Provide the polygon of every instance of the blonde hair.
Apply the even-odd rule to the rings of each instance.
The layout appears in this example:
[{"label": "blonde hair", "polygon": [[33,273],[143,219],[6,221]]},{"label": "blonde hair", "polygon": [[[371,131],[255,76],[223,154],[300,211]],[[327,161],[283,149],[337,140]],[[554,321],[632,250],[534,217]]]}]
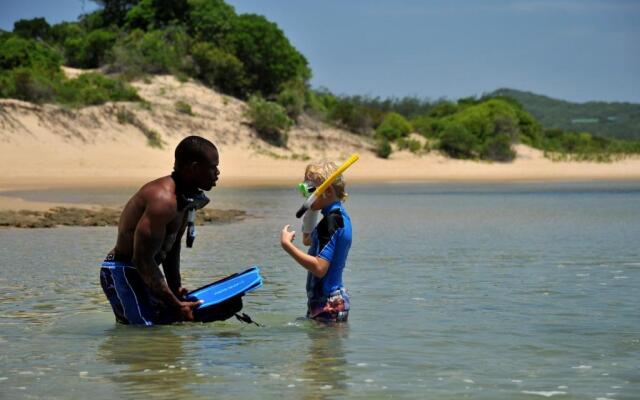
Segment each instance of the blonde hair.
[{"label": "blonde hair", "polygon": [[[305,180],[312,181],[319,185],[323,182],[334,172],[338,169],[338,165],[335,162],[323,160],[318,162],[310,163],[305,170]],[[331,186],[334,188],[336,195],[341,201],[345,201],[347,199],[348,195],[345,190],[346,183],[341,173],[334,181]]]}]

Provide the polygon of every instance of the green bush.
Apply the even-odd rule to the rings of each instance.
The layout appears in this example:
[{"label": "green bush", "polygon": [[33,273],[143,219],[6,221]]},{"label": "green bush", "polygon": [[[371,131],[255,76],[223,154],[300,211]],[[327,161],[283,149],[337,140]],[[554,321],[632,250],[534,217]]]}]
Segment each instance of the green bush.
[{"label": "green bush", "polygon": [[516,152],[511,148],[512,138],[507,134],[503,133],[491,138],[485,142],[482,146],[481,154],[480,155],[482,159],[503,162],[508,162],[514,160],[516,156]]},{"label": "green bush", "polygon": [[428,115],[436,118],[440,118],[454,114],[458,111],[458,107],[455,103],[448,101],[440,101],[429,111]]},{"label": "green bush", "polygon": [[411,125],[404,117],[396,113],[392,112],[387,115],[376,130],[376,136],[392,141],[406,136],[410,133],[412,129]]},{"label": "green bush", "polygon": [[59,73],[60,69],[61,59],[55,50],[45,45],[34,40],[21,38],[14,35],[7,35],[0,43],[0,70],[9,70],[20,67],[34,69],[51,74]]},{"label": "green bush", "polygon": [[530,114],[519,107],[516,112],[517,116],[519,131],[520,135],[519,136],[521,142],[528,145],[539,148],[543,139],[543,131],[540,123]]},{"label": "green bush", "polygon": [[352,132],[364,135],[370,134],[373,124],[372,119],[363,107],[347,100],[335,98],[333,100],[328,96],[324,96],[324,99],[328,105],[328,118],[339,126],[344,128]]},{"label": "green bush", "polygon": [[255,128],[259,136],[264,140],[276,146],[286,147],[288,137],[287,132],[293,122],[287,115],[285,108],[274,102],[269,102],[258,96],[251,96],[248,103],[248,108],[247,115],[251,121],[252,126]]},{"label": "green bush", "polygon": [[490,99],[473,105],[470,105],[456,113],[443,118],[444,123],[454,123],[463,125],[468,131],[478,137],[481,143],[497,134],[505,133],[515,138],[519,136],[520,118],[525,116],[519,112],[517,107],[506,101],[499,99]]},{"label": "green bush", "polygon": [[22,67],[19,67],[12,70],[0,73],[0,97],[17,99],[37,103],[42,103],[54,101],[56,92],[55,88],[56,84],[56,77],[52,77],[51,74],[44,73],[40,70]]},{"label": "green bush", "polygon": [[315,91],[309,89],[305,91],[305,111],[311,115],[315,118],[321,120],[327,120],[327,108],[325,104],[320,97]]},{"label": "green bush", "polygon": [[277,97],[277,102],[284,107],[289,117],[295,121],[297,120],[300,115],[304,112],[306,91],[306,87],[303,81],[298,80],[294,80],[284,84],[282,89]]},{"label": "green bush", "polygon": [[409,151],[415,154],[419,154],[423,147],[421,143],[417,140],[411,139],[407,141],[408,143],[408,147]]},{"label": "green bush", "polygon": [[396,145],[398,146],[398,150],[408,150],[413,153],[417,154],[418,152],[419,154],[422,149],[422,145],[419,141],[414,139],[401,138],[397,140],[396,141]]},{"label": "green bush", "polygon": [[194,67],[194,75],[209,86],[215,87],[226,93],[240,97],[244,97],[249,89],[247,80],[242,63],[232,54],[226,52],[208,43],[201,42],[195,44],[191,49]]},{"label": "green bush", "polygon": [[438,136],[439,132],[443,129],[443,125],[439,119],[432,117],[428,115],[423,115],[415,118],[411,120],[411,124],[416,132],[427,138],[433,138]]},{"label": "green bush", "polygon": [[56,99],[61,103],[77,106],[102,104],[108,101],[139,101],[139,97],[134,89],[121,81],[108,78],[100,74],[94,73],[87,73],[81,75],[74,79],[63,81],[58,88]]},{"label": "green bush", "polygon": [[386,138],[382,137],[384,138],[380,138],[377,140],[376,151],[376,155],[381,158],[386,159],[388,159],[392,152],[392,148],[389,142]]},{"label": "green bush", "polygon": [[181,101],[177,101],[175,104],[176,111],[180,113],[186,114],[192,116],[194,115],[191,107],[188,103]]},{"label": "green bush", "polygon": [[445,127],[440,139],[439,149],[448,155],[453,158],[459,158],[464,159],[473,158],[477,157],[479,144],[478,138],[467,130],[463,125],[453,123]]},{"label": "green bush", "polygon": [[139,101],[139,97],[133,88],[120,81],[108,78],[100,74],[92,73],[83,74],[73,80],[66,79],[61,73],[52,75],[35,69],[20,67],[0,74],[0,97],[13,98],[36,103],[57,102],[73,106],[79,106],[103,104],[108,101]]}]

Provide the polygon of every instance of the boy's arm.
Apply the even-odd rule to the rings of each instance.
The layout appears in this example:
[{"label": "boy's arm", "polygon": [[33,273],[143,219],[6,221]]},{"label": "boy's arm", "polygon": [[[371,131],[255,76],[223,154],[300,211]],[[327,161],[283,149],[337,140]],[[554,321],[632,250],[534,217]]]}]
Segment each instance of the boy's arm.
[{"label": "boy's arm", "polygon": [[292,256],[303,268],[307,269],[310,273],[319,278],[324,277],[328,270],[329,266],[329,262],[321,258],[312,256],[305,253],[296,247],[293,243],[295,236],[295,231],[288,231],[290,225],[286,225],[283,229],[281,235],[281,244],[284,250]]}]

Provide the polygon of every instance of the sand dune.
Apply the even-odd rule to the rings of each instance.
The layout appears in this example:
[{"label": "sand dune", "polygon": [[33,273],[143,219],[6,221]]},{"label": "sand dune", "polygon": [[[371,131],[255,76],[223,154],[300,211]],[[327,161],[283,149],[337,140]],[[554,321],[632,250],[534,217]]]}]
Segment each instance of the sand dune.
[{"label": "sand dune", "polygon": [[[209,138],[219,146],[221,161],[221,186],[272,185],[288,185],[300,179],[307,158],[343,160],[356,151],[362,159],[346,173],[347,179],[352,182],[440,181],[487,181],[640,179],[640,158],[627,159],[613,163],[577,162],[554,162],[545,158],[538,150],[517,145],[518,158],[507,164],[452,160],[435,153],[417,156],[405,151],[393,153],[389,160],[378,159],[372,151],[374,145],[370,140],[306,118],[290,132],[288,149],[283,149],[268,145],[257,137],[244,116],[245,104],[237,99],[220,94],[194,82],[181,82],[170,76],[156,76],[151,81],[134,83],[140,94],[149,104],[121,103],[75,109],[67,109],[52,105],[36,105],[15,100],[0,100],[0,163],[3,173],[0,177],[0,191],[28,188],[118,186],[137,185],[171,171],[175,146],[185,135],[196,134]],[[161,149],[150,147],[143,131],[156,131],[165,145]],[[177,112],[175,105],[178,100],[190,105],[195,116]],[[29,204],[6,199],[0,202],[1,208],[13,208]]]}]

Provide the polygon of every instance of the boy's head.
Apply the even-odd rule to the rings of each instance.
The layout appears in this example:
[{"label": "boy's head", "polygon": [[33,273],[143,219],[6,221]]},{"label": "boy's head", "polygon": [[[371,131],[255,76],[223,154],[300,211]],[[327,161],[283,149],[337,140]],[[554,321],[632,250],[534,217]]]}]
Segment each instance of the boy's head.
[{"label": "boy's head", "polygon": [[218,168],[219,160],[219,156],[218,151],[215,145],[207,139],[197,136],[188,136],[179,143],[175,150],[175,157],[174,170],[189,184],[205,190],[210,190],[215,184],[220,173]]},{"label": "boy's head", "polygon": [[[305,174],[305,181],[315,184],[316,187],[320,185],[334,172],[338,169],[338,165],[331,161],[318,161],[320,162],[311,163],[306,167]],[[342,175],[339,175],[325,193],[330,194],[331,189],[338,200],[342,201],[346,200],[347,196],[345,189],[345,181]]]}]

